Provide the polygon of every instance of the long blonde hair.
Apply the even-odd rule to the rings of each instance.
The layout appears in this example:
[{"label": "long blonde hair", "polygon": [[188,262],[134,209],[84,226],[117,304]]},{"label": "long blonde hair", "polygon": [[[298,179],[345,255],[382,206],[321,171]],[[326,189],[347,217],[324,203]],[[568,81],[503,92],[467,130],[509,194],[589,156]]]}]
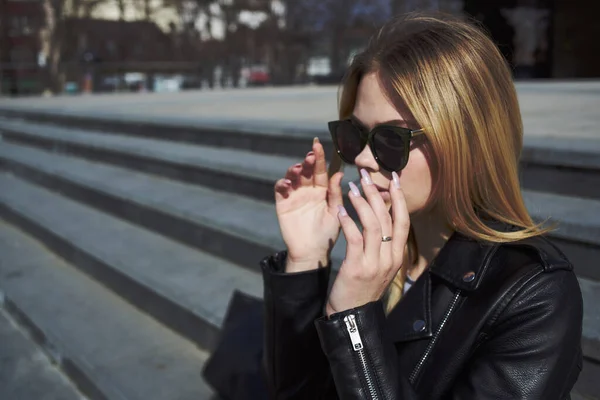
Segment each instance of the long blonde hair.
[{"label": "long blonde hair", "polygon": [[[376,73],[385,93],[392,104],[405,106],[410,110],[418,124],[424,129],[435,160],[433,192],[429,200],[441,209],[452,229],[473,238],[493,242],[510,242],[542,234],[551,230],[533,222],[525,206],[520,189],[518,168],[523,142],[523,127],[516,92],[507,62],[489,37],[476,25],[460,18],[441,14],[431,15],[411,13],[391,19],[372,37],[366,49],[355,57],[346,74],[340,90],[339,107],[339,118],[348,118],[353,113],[359,82],[367,73]],[[403,266],[391,285],[387,297],[387,311],[391,310],[401,297],[406,277],[407,267]],[[522,228],[516,231],[505,232],[494,230],[483,222],[482,215]],[[414,263],[417,251],[414,234],[409,234],[408,256]],[[330,176],[340,169],[342,162],[334,152],[329,171]]]}]

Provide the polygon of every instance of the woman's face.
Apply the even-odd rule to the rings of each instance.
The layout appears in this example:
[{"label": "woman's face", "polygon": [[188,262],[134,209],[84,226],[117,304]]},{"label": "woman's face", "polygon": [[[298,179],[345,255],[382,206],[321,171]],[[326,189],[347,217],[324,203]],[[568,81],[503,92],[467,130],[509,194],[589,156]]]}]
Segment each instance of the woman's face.
[{"label": "woman's face", "polygon": [[[371,130],[377,125],[384,123],[389,123],[414,129],[419,128],[411,114],[407,109],[398,111],[388,100],[384,94],[375,73],[363,76],[359,85],[353,115],[366,129]],[[404,169],[398,172],[400,182],[406,201],[408,210],[410,214],[423,210],[432,191],[432,175],[427,157],[427,143],[423,135],[413,139],[408,162]],[[390,207],[389,183],[392,178],[391,173],[381,168],[377,163],[368,145],[354,160],[359,171],[363,168],[369,172],[375,185],[379,188],[385,203]]]}]

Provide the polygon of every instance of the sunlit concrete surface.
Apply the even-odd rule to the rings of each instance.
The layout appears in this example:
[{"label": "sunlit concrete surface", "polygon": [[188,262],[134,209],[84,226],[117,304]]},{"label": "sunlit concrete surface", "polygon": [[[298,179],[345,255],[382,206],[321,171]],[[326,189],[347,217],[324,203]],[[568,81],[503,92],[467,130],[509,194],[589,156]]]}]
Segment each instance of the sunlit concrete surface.
[{"label": "sunlit concrete surface", "polygon": [[[337,117],[337,86],[309,86],[298,87],[205,90],[170,93],[137,93],[25,98],[0,98],[0,108],[24,108],[30,110],[40,110],[72,114],[102,116],[131,119],[170,121],[198,125],[227,124],[245,125],[249,128],[290,127],[296,131],[303,130],[325,129],[326,122]],[[540,136],[586,138],[600,138],[600,81],[554,82],[537,82],[520,82],[516,84],[523,117],[526,136]]]}]

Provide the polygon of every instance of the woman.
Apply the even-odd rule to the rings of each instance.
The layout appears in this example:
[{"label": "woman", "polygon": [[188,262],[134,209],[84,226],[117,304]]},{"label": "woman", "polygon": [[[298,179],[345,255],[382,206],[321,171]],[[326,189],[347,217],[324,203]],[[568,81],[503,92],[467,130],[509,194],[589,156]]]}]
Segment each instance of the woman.
[{"label": "woman", "polygon": [[[385,24],[349,68],[341,90],[340,119],[329,124],[337,153],[328,175],[323,148],[317,139],[301,164],[293,165],[275,186],[276,210],[287,249],[262,260],[266,309],[265,365],[270,394],[273,399],[568,399],[581,368],[582,296],[571,263],[543,235],[549,230],[534,223],[526,211],[519,187],[518,162],[522,146],[522,124],[516,95],[508,66],[491,40],[474,25],[453,18],[409,15]],[[344,209],[338,158],[359,168],[364,197],[353,183],[348,195],[363,227],[362,233]],[[331,250],[342,229],[347,241],[346,256],[328,294]]]}]

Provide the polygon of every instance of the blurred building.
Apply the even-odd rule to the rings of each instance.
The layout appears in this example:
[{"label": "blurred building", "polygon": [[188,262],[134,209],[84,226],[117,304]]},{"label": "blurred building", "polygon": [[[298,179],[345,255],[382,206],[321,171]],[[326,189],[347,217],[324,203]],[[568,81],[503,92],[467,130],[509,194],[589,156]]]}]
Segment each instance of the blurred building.
[{"label": "blurred building", "polygon": [[583,0],[232,0],[225,1],[165,0],[122,1],[94,0],[75,2],[47,0],[0,0],[0,91],[6,93],[38,93],[45,89],[61,92],[67,83],[79,89],[84,81],[86,90],[103,90],[108,77],[114,90],[128,89],[123,77],[127,73],[142,73],[148,81],[145,87],[151,89],[152,74],[178,75],[185,88],[216,84],[238,86],[243,70],[249,83],[256,77],[256,84],[292,84],[313,81],[320,83],[338,83],[350,59],[366,45],[369,37],[390,15],[417,10],[440,10],[454,14],[472,16],[484,25],[512,66],[516,79],[600,77],[600,25],[595,20],[600,12],[600,2]]},{"label": "blurred building", "polygon": [[393,14],[399,14],[419,10],[439,10],[453,14],[457,14],[463,12],[464,0],[390,0],[392,10]]},{"label": "blurred building", "polygon": [[476,0],[464,0],[464,11],[478,19],[486,26],[506,57],[514,68],[515,78],[581,78],[600,77],[600,25],[596,22],[600,11],[600,2],[583,0],[489,0],[484,2]]},{"label": "blurred building", "polygon": [[169,31],[169,24],[179,21],[175,7],[165,7],[165,0],[151,0],[135,1],[119,0],[117,1],[96,1],[94,8],[90,10],[89,15],[83,15],[95,19],[133,21],[140,20],[152,21],[159,26],[162,31]]},{"label": "blurred building", "polygon": [[46,14],[41,0],[0,0],[0,93],[9,94],[31,94],[40,92],[42,85],[42,76],[40,72],[44,64],[43,56],[41,50],[41,41],[40,32],[46,21]]},{"label": "blurred building", "polygon": [[58,33],[64,40],[60,59],[63,67],[66,80],[80,83],[86,81],[91,85],[94,91],[111,90],[116,89],[104,87],[107,78],[116,77],[117,85],[126,85],[123,81],[117,81],[128,73],[139,73],[150,74],[158,72],[166,68],[164,64],[172,62],[174,54],[171,37],[154,23],[146,21],[132,21],[108,20],[89,18],[68,18],[57,27]]},{"label": "blurred building", "polygon": [[393,13],[399,13],[417,10],[439,10],[456,14],[470,15],[483,23],[513,67],[515,78],[575,78],[600,77],[600,25],[596,22],[600,11],[600,2],[588,0],[405,0],[391,0]]}]

